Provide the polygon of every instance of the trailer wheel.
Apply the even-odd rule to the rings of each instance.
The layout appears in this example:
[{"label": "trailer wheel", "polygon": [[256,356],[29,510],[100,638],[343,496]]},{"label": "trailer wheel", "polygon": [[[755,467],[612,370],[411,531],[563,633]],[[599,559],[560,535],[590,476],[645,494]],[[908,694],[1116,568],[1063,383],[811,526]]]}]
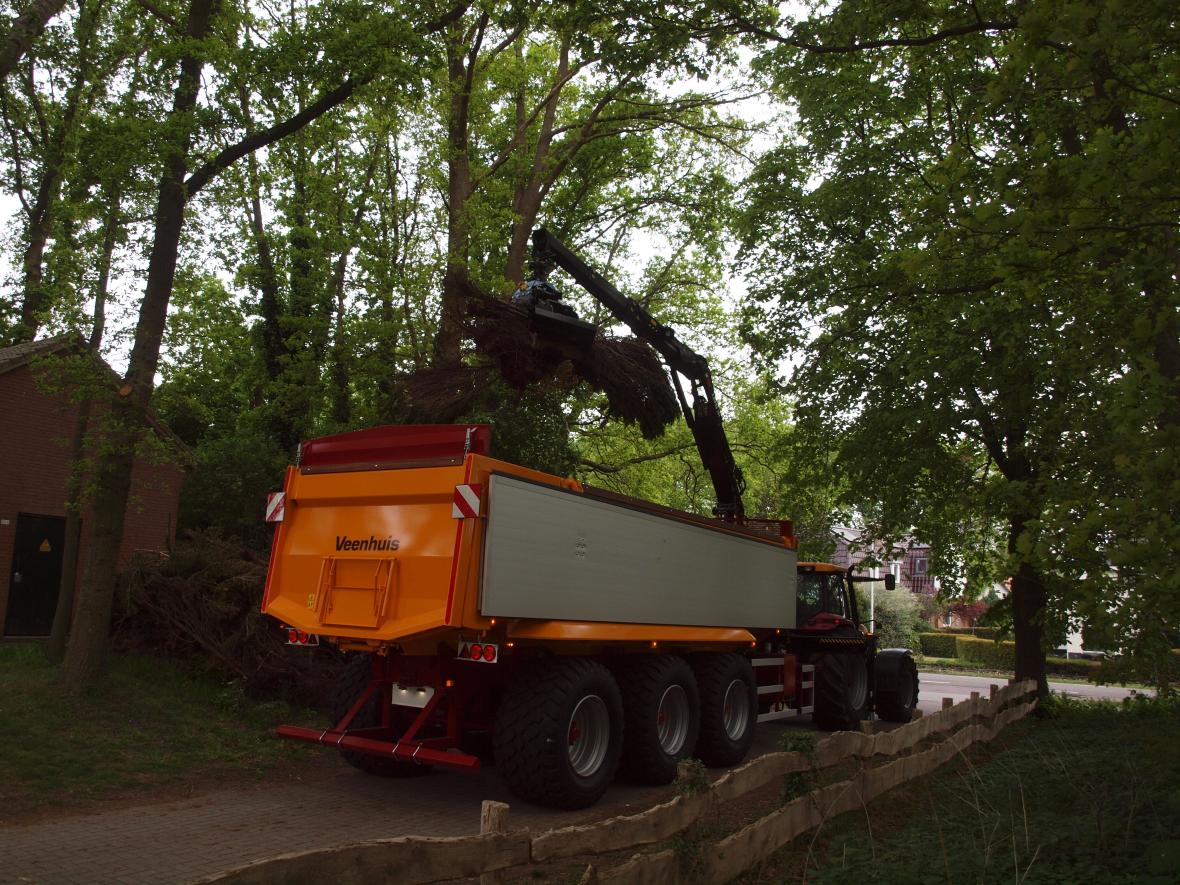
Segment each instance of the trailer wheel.
[{"label": "trailer wheel", "polygon": [[[333,725],[344,717],[370,682],[372,670],[371,654],[358,654],[350,657],[336,684],[332,697],[331,712]],[[412,777],[430,773],[431,769],[417,764],[363,753],[353,750],[339,749],[342,758],[351,765],[368,774],[387,777]],[[375,695],[357,714],[350,725],[356,728],[368,728],[381,726],[381,714],[380,699]]]},{"label": "trailer wheel", "polygon": [[602,664],[583,657],[540,661],[534,667],[520,672],[509,686],[497,710],[494,739],[495,761],[507,786],[523,798],[544,806],[566,809],[585,808],[599,799],[612,781],[617,770],[623,742],[623,708],[617,681]]},{"label": "trailer wheel", "polygon": [[757,689],[751,663],[740,654],[696,654],[690,662],[696,676],[700,699],[700,730],[697,746],[697,756],[709,767],[725,767],[733,765],[745,758],[753,742],[758,712]]},{"label": "trailer wheel", "polygon": [[635,661],[623,663],[614,673],[623,687],[624,739],[620,773],[630,782],[657,785],[670,783],[676,778],[678,762],[692,756],[696,747],[700,725],[700,703],[696,680],[691,667],[683,658],[672,655],[639,656]]},{"label": "trailer wheel", "polygon": [[862,653],[829,653],[816,656],[812,661],[816,666],[815,689],[814,721],[819,728],[827,731],[854,730],[860,721],[868,718],[870,709],[868,662]]},{"label": "trailer wheel", "polygon": [[904,649],[885,649],[878,653],[874,664],[875,698],[876,712],[881,719],[893,722],[911,722],[918,699],[919,681],[916,664],[910,652]]}]

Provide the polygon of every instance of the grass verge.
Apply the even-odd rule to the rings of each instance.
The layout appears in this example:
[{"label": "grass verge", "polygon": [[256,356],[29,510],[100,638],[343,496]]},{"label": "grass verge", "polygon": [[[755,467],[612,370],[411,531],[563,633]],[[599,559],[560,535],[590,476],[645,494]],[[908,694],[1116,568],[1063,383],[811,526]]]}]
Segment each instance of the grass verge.
[{"label": "grass verge", "polygon": [[256,781],[303,767],[316,754],[313,748],[272,737],[273,727],[284,721],[310,721],[316,714],[273,701],[257,702],[246,697],[239,686],[189,676],[168,662],[139,657],[113,656],[108,680],[91,694],[76,697],[60,690],[40,648],[32,645],[0,646],[0,823],[11,823],[56,808],[82,807],[113,798],[179,796],[228,782]]},{"label": "grass verge", "polygon": [[918,883],[922,885],[1006,882],[1051,885],[1094,882],[1145,885],[1173,883],[1180,864],[1180,740],[1180,702],[1142,699],[1122,705],[1052,700],[1046,718],[1013,726],[993,744],[973,748],[937,775],[895,790],[869,805],[863,815],[849,814],[828,822],[815,834],[800,837],[742,883]]}]

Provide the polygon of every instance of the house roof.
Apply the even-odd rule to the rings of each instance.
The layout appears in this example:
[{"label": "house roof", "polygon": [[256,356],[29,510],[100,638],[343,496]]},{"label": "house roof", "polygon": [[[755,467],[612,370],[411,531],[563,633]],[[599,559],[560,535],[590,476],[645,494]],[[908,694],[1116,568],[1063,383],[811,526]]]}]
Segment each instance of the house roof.
[{"label": "house roof", "polygon": [[48,355],[69,349],[84,347],[82,340],[75,336],[63,335],[57,337],[22,343],[0,349],[0,375],[26,364],[39,357]]},{"label": "house roof", "polygon": [[[65,334],[53,337],[0,348],[0,375],[27,365],[39,358],[72,352],[90,354],[101,369],[108,377],[114,387],[119,388],[123,386],[123,380],[81,336],[74,334]],[[194,460],[191,449],[149,408],[146,413],[148,422],[160,437],[172,446],[185,464],[191,465]]]}]

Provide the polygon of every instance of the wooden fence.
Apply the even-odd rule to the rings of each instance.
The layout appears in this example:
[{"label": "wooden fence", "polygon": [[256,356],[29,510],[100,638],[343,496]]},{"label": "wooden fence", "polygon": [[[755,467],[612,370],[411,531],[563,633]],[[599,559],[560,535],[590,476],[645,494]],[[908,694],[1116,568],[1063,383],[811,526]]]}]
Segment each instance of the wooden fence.
[{"label": "wooden fence", "polygon": [[[482,884],[500,882],[506,869],[573,858],[585,858],[654,845],[675,837],[728,801],[734,800],[792,773],[818,771],[850,760],[900,756],[897,760],[861,769],[854,777],[804,794],[725,838],[694,851],[690,871],[673,849],[636,854],[626,862],[599,871],[594,863],[587,867],[583,883],[665,883],[726,882],[762,861],[796,837],[836,815],[856,809],[894,787],[934,771],[973,744],[992,740],[1004,727],[1028,714],[1035,706],[1035,681],[993,687],[989,699],[973,694],[971,699],[952,706],[947,698],[942,710],[885,733],[840,732],[820,740],[813,752],[781,752],[764,755],[728,773],[696,795],[679,796],[640,813],[533,835],[527,831],[503,832],[508,807],[500,803],[485,803],[479,837],[401,837],[324,850],[295,853],[261,861],[201,881],[205,883],[252,885],[278,881],[359,883],[386,881],[417,885],[461,878],[479,878]],[[928,749],[903,755],[935,735],[949,735]]]}]

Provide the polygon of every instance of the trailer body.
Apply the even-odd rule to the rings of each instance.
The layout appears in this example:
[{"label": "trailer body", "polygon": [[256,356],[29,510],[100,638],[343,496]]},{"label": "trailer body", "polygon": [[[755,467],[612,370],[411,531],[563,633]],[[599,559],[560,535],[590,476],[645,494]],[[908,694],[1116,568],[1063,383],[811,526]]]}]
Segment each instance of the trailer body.
[{"label": "trailer body", "polygon": [[790,538],[771,538],[734,526],[595,491],[576,481],[533,471],[476,452],[422,459],[405,457],[398,447],[401,428],[388,428],[383,459],[355,464],[322,464],[312,455],[287,471],[283,517],[276,534],[262,610],[301,632],[330,637],[344,646],[422,651],[489,633],[499,618],[504,641],[657,642],[670,640],[702,647],[740,647],[755,640],[750,628],[793,627],[795,606],[795,553]]}]

